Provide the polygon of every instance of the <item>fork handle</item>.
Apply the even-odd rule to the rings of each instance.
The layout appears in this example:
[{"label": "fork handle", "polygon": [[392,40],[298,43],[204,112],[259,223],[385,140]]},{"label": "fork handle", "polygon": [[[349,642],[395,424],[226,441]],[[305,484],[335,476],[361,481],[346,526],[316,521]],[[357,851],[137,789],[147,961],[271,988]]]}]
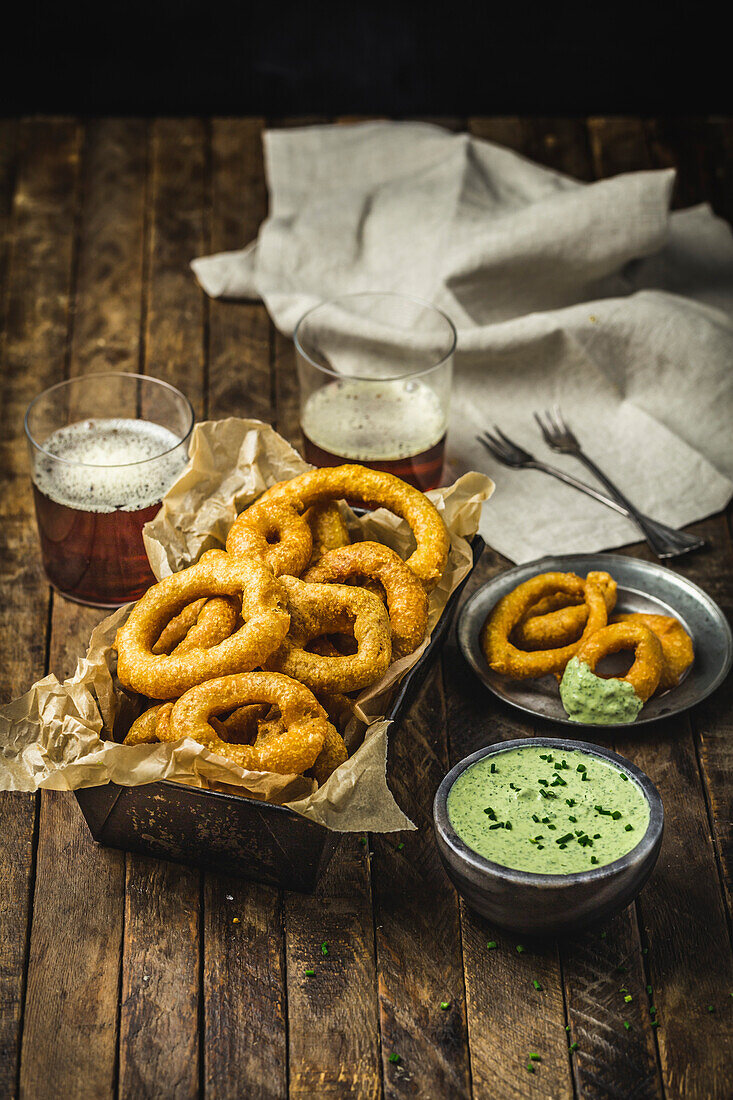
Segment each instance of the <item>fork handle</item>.
[{"label": "fork handle", "polygon": [[662,558],[674,556],[680,552],[678,533],[670,529],[665,530],[657,523],[638,511],[628,499],[608,477],[581,449],[573,453],[608,491],[614,501],[625,510],[629,518],[634,522],[657,557]]},{"label": "fork handle", "polygon": [[[655,545],[650,544],[655,552],[659,549],[659,556],[672,557],[704,546],[704,540],[660,523],[643,514],[637,513],[642,516],[646,529],[654,533]],[[542,471],[575,488],[624,516],[634,520],[630,510],[615,499],[606,495],[593,487],[558,468],[542,462],[535,460],[531,466]],[[662,551],[662,545],[668,548]],[[645,529],[642,534],[647,537]]]}]

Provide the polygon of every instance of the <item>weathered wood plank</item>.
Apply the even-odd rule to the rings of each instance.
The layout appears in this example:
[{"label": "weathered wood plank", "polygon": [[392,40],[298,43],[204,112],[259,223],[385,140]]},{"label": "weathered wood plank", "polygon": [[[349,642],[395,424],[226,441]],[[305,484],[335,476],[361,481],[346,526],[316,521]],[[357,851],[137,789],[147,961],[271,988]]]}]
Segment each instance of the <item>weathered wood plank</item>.
[{"label": "weathered wood plank", "polygon": [[[274,405],[270,358],[270,322],[266,310],[258,303],[234,303],[215,300],[209,303],[210,328],[209,351],[210,389],[215,396],[220,416],[233,415],[257,417],[266,421],[272,420]],[[212,123],[211,139],[212,143],[211,223],[209,249],[214,252],[243,248],[254,239],[266,211],[266,194],[261,142],[264,123],[261,119],[215,119]]]},{"label": "weathered wood plank", "polygon": [[528,131],[526,121],[518,117],[504,116],[494,117],[469,117],[468,122],[468,129],[475,136],[507,147],[521,153],[526,153],[528,137]]},{"label": "weathered wood plank", "polygon": [[587,128],[584,120],[572,118],[532,118],[524,121],[529,131],[527,154],[542,164],[581,180],[590,181],[593,175]]},{"label": "weathered wood plank", "polygon": [[149,273],[148,303],[146,311],[144,368],[146,373],[165,380],[182,390],[191,401],[199,419],[204,413],[206,302],[189,267],[190,261],[206,251],[207,205],[206,168],[208,137],[205,122],[197,119],[159,119],[152,122],[151,145],[150,218],[147,262]]},{"label": "weathered wood plank", "polygon": [[[391,737],[388,772],[390,785],[398,802],[418,828],[417,832],[374,837],[372,873],[374,887],[381,1040],[385,1096],[391,1097],[414,1096],[469,1097],[470,1075],[458,903],[456,894],[443,871],[435,843],[432,822],[432,797],[448,767],[444,688],[438,671],[429,679],[407,718]],[[393,1052],[401,1057],[398,1063],[388,1061]]]},{"label": "weathered wood plank", "polygon": [[[76,803],[71,795],[43,794],[39,831],[38,868],[32,932],[27,1019],[23,1048],[22,1087],[30,1096],[41,1078],[29,1076],[53,1065],[55,1096],[112,1095],[116,1085],[119,988],[125,893],[125,855],[95,846]],[[83,201],[78,222],[78,258],[74,296],[75,305],[68,370],[70,378],[106,370],[136,371],[140,366],[147,148],[145,122],[119,119],[90,122],[84,146]],[[56,596],[53,602],[50,666],[59,674],[68,674],[103,612],[79,606]],[[72,921],[66,908],[70,902],[81,909],[83,898],[84,922]],[[44,1027],[49,1010],[55,1022],[51,1029]]]},{"label": "weathered wood plank", "polygon": [[[287,1096],[287,1006],[281,896],[279,890],[222,876],[206,875],[204,887],[203,1030],[205,1096],[219,1100],[235,1100],[242,1096],[277,1098]],[[213,418],[235,415],[271,419],[270,352],[270,321],[263,305],[210,301],[208,415]],[[207,247],[212,251],[241,248],[253,238],[265,213],[265,194],[261,146],[262,120],[217,119],[212,122],[210,239]]]},{"label": "weathered wood plank", "polygon": [[[126,861],[126,898],[121,989],[119,1052],[119,1097],[156,1097],[164,1080],[166,1093],[177,1098],[195,1097],[199,1090],[199,1029],[201,873],[166,862],[128,854]],[[140,287],[145,331],[142,366],[143,373],[166,379],[186,392],[200,414],[204,401],[205,306],[187,263],[204,248],[206,138],[203,124],[195,120],[158,120],[152,123],[147,196],[144,276]]]},{"label": "weathered wood plank", "polygon": [[[2,312],[0,351],[0,587],[0,650],[3,656],[0,695],[2,703],[21,693],[45,672],[49,595],[40,562],[22,420],[28,402],[43,388],[63,378],[68,329],[68,310],[73,254],[74,216],[78,200],[80,130],[74,121],[53,122],[30,122],[2,125],[3,150],[0,160],[0,285]],[[25,977],[34,874],[34,840],[38,797],[2,792],[0,799],[4,841],[0,853],[0,1006],[0,1095],[15,1096],[18,1080]]]}]

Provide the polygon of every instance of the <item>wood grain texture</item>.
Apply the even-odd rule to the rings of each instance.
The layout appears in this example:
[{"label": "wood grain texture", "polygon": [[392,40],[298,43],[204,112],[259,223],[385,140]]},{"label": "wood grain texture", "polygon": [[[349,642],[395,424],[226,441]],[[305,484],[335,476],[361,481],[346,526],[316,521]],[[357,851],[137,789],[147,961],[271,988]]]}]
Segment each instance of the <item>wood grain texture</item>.
[{"label": "wood grain texture", "polygon": [[[291,1097],[379,1096],[381,1088],[374,951],[374,937],[368,854],[355,835],[345,834],[314,895],[285,894],[285,935],[287,954],[289,1085]],[[308,969],[315,970],[312,976],[305,975]]]},{"label": "wood grain texture", "polygon": [[[48,612],[48,592],[40,564],[22,419],[30,399],[44,387],[63,378],[68,328],[68,308],[74,242],[73,229],[78,193],[80,131],[74,122],[3,124],[0,135],[4,142],[0,163],[0,287],[2,306],[2,338],[0,345],[0,650],[2,654],[0,701],[4,702],[26,690],[45,670]],[[2,792],[0,798],[3,833],[0,866],[0,1095],[15,1096],[18,1077],[28,941],[35,874],[34,855],[38,796]]]},{"label": "wood grain texture", "polygon": [[192,403],[197,417],[204,416],[205,396],[206,324],[207,309],[205,300],[189,266],[191,260],[207,251],[208,196],[206,179],[208,135],[206,124],[200,119],[159,119],[152,122],[150,147],[149,226],[147,251],[148,289],[145,326],[144,372],[170,383],[183,391]]},{"label": "wood grain texture", "polygon": [[[204,890],[203,1021],[202,1050],[206,1096],[218,1100],[233,1100],[242,1096],[271,1098],[287,1096],[287,1004],[281,894],[276,888],[206,874]],[[210,301],[207,413],[213,419],[229,415],[271,417],[270,354],[270,322],[262,304]],[[265,212],[265,193],[261,147],[261,120],[217,119],[211,125],[210,236],[208,247],[211,251],[241,248],[255,236]]]},{"label": "wood grain texture", "polygon": [[[396,800],[417,827],[417,831],[375,836],[372,869],[374,896],[382,1057],[385,1097],[423,1096],[468,1097],[471,1093],[467,1030],[457,894],[442,870],[432,827],[432,798],[448,766],[444,692],[441,674],[435,669],[406,718],[390,737],[388,779]],[[400,1054],[399,1063],[389,1062],[390,1053]]]},{"label": "wood grain texture", "polygon": [[[266,309],[260,303],[213,301],[209,303],[210,326],[209,349],[209,384],[211,397],[219,411],[215,414],[210,407],[209,416],[249,416],[271,421],[275,415],[270,355],[271,327]],[[262,153],[263,120],[257,119],[214,119],[211,125],[211,216],[209,249],[212,253],[243,248],[255,238],[266,211],[266,194]]]}]

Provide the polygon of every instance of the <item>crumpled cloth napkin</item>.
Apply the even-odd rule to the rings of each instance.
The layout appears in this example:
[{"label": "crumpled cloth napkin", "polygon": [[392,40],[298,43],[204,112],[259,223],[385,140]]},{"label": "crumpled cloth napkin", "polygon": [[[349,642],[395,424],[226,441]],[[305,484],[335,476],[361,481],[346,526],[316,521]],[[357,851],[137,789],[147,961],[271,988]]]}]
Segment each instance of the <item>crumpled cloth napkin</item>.
[{"label": "crumpled cloth napkin", "polygon": [[705,205],[671,214],[672,170],[635,172],[585,185],[491,143],[426,124],[378,122],[266,132],[264,143],[271,211],[256,240],[243,250],[194,260],[192,267],[203,289],[213,297],[262,298],[278,328],[288,336],[305,310],[323,299],[362,290],[400,291],[430,300],[451,315],[459,334],[448,448],[449,477],[471,468],[490,473],[498,488],[485,509],[480,532],[494,548],[519,563],[544,554],[606,549],[639,539],[630,521],[538,472],[509,470],[497,464],[475,440],[475,434],[495,423],[532,453],[586,479],[590,477],[572,457],[551,455],[539,436],[531,413],[558,404],[588,452],[640,509],[666,524],[680,526],[720,510],[733,495],[733,242],[729,227]]}]

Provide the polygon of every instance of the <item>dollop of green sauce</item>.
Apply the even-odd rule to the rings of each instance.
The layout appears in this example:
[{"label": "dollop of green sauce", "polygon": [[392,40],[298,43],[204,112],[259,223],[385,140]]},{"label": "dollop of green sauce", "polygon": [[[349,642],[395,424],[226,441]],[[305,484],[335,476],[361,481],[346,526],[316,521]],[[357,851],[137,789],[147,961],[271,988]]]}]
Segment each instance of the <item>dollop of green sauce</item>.
[{"label": "dollop of green sauce", "polygon": [[630,683],[616,678],[605,679],[596,675],[585,662],[573,657],[566,667],[560,686],[560,694],[563,707],[572,721],[587,724],[617,724],[633,722],[637,717],[643,705]]},{"label": "dollop of green sauce", "polygon": [[497,752],[477,762],[462,773],[448,792],[447,807],[450,824],[466,845],[489,860],[509,868],[545,874],[563,874],[581,872],[608,865],[636,847],[648,828],[650,813],[646,797],[636,781],[611,762],[580,750],[549,749],[541,744]]}]

